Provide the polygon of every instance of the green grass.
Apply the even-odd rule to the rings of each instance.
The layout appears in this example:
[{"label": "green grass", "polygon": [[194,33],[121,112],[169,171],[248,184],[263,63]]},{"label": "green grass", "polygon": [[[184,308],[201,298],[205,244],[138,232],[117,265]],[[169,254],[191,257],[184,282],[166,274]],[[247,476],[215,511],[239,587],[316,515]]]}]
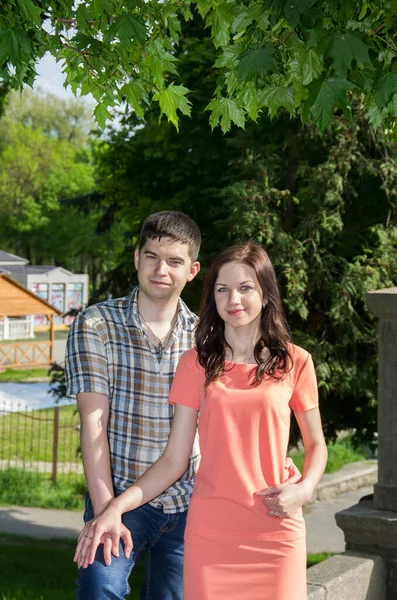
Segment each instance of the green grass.
[{"label": "green grass", "polygon": [[[337,471],[345,465],[354,462],[368,459],[367,451],[363,447],[353,448],[350,436],[344,439],[327,445],[328,451],[328,460],[325,472],[330,473]],[[294,462],[302,473],[303,467],[304,455],[303,450],[289,452],[289,456],[293,458]]]},{"label": "green grass", "polygon": [[52,483],[48,474],[10,469],[4,471],[0,471],[0,506],[15,505],[58,509],[83,510],[84,506],[85,486],[85,480],[83,475],[67,474],[58,475],[56,484]]},{"label": "green grass", "polygon": [[35,369],[31,368],[32,369],[7,369],[4,371],[0,372],[0,382],[22,382],[28,379],[38,378],[42,379],[48,377],[48,368],[39,368]]},{"label": "green grass", "polygon": [[308,554],[307,557],[307,566],[308,568],[313,566],[329,558],[335,554],[336,553],[330,553],[324,552],[322,553],[318,553]]},{"label": "green grass", "polygon": [[[75,544],[70,542],[31,540],[14,536],[0,536],[0,559],[1,569],[0,600],[74,600],[77,574],[77,567],[72,561],[75,548]],[[138,566],[132,582],[133,592],[129,595],[129,600],[139,600],[139,589],[144,577],[144,562],[142,561]]]},{"label": "green grass", "polygon": [[[16,413],[9,413],[5,415],[0,415],[0,454],[2,459],[21,460],[28,464],[33,461],[52,462],[54,428],[54,408]],[[78,427],[79,419],[75,405],[59,407],[58,462],[78,463],[80,459],[76,454],[80,444]]]},{"label": "green grass", "polygon": [[[75,582],[77,575],[77,568],[72,561],[75,545],[69,542],[32,540],[15,536],[4,536],[0,537],[1,588],[0,595],[0,600],[75,600]],[[128,600],[138,600],[140,588],[144,578],[144,561],[140,562],[131,580],[132,591]],[[330,557],[328,553],[308,555],[308,567]]]}]

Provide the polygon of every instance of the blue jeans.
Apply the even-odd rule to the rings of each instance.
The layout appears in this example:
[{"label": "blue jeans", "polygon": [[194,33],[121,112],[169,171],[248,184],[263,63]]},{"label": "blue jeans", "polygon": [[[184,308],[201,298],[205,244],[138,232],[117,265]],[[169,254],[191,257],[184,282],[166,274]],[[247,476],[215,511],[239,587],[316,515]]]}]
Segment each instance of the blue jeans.
[{"label": "blue jeans", "polygon": [[[131,573],[144,553],[146,553],[146,569],[145,580],[140,593],[140,600],[183,600],[183,586],[182,582],[184,541],[183,541],[187,512],[181,512],[173,514],[165,514],[162,510],[147,504],[135,510],[123,514],[123,522],[131,532],[133,539],[134,547],[129,559],[124,558],[122,544],[120,544],[120,554],[118,558],[112,556],[111,566],[106,566],[104,562],[102,544],[98,549],[94,563],[85,569],[80,569],[77,581],[77,600],[122,600],[131,592],[128,580]],[[93,518],[93,512],[90,500],[87,496],[84,518],[85,522]]]}]

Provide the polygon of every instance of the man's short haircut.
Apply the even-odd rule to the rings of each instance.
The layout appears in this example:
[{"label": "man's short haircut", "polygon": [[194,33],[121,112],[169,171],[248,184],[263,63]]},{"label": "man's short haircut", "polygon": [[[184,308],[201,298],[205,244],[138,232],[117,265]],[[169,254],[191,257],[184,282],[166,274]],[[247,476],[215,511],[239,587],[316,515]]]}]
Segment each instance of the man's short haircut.
[{"label": "man's short haircut", "polygon": [[165,237],[170,238],[175,241],[187,244],[189,248],[189,255],[194,263],[197,259],[201,242],[201,233],[197,224],[188,216],[182,212],[174,211],[164,211],[151,214],[144,222],[141,230],[138,245],[140,251],[148,239],[159,240]]}]

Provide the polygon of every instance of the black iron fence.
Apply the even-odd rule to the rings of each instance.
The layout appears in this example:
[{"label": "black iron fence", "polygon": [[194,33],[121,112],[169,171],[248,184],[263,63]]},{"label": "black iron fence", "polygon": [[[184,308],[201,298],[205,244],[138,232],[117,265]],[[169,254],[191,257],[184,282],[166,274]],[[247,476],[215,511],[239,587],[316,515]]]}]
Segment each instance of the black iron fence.
[{"label": "black iron fence", "polygon": [[72,477],[80,477],[83,471],[79,447],[79,416],[75,405],[59,406],[38,410],[30,410],[26,405],[12,404],[12,411],[9,404],[0,405],[0,470],[15,468],[26,471],[35,471],[48,474],[51,479],[55,483],[59,474],[67,474]]}]

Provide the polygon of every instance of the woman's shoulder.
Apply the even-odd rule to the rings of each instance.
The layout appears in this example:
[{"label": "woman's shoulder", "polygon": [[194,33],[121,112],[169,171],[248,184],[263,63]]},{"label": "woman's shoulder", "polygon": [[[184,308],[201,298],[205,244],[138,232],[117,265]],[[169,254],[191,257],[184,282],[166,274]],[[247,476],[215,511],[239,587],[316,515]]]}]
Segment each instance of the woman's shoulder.
[{"label": "woman's shoulder", "polygon": [[192,367],[199,366],[198,360],[197,349],[193,348],[186,351],[180,356],[179,363],[181,363],[185,365],[185,366]]},{"label": "woman's shoulder", "polygon": [[292,370],[299,370],[310,358],[311,360],[311,355],[308,351],[301,347],[292,343],[288,343],[288,349],[292,358],[293,363]]}]

